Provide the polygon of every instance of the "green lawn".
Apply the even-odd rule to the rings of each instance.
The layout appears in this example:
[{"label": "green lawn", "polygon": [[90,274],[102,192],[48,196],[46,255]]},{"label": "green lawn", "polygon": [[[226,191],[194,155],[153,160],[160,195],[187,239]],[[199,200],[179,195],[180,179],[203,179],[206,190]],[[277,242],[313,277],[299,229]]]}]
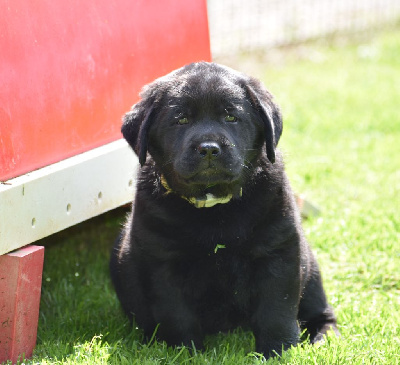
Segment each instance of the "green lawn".
[{"label": "green lawn", "polygon": [[[322,215],[304,222],[305,231],[319,259],[328,296],[337,313],[342,338],[329,337],[325,344],[313,347],[306,343],[285,352],[281,358],[269,360],[268,364],[400,364],[400,29],[383,33],[364,43],[332,47],[316,44],[302,45],[302,57],[296,58],[292,49],[277,62],[268,62],[257,66],[257,70],[282,107],[284,118],[284,131],[280,146],[286,157],[287,170],[295,190],[304,194],[322,209]],[[101,364],[260,364],[265,362],[261,356],[252,352],[254,343],[252,334],[238,330],[232,334],[207,337],[207,351],[192,354],[185,348],[171,349],[160,343],[142,344],[140,330],[130,327],[120,309],[108,276],[108,258],[110,248],[128,209],[119,209],[37,243],[46,245],[42,298],[37,343],[32,363]]]}]

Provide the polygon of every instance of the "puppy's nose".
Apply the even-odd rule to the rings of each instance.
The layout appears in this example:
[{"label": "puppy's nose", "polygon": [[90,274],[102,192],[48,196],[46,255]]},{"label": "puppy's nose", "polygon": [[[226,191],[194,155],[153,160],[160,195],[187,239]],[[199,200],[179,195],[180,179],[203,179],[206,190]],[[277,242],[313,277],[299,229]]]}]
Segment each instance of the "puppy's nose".
[{"label": "puppy's nose", "polygon": [[221,153],[221,148],[218,143],[214,142],[202,142],[197,148],[198,153],[203,157],[208,157],[206,158],[212,159],[217,158]]}]

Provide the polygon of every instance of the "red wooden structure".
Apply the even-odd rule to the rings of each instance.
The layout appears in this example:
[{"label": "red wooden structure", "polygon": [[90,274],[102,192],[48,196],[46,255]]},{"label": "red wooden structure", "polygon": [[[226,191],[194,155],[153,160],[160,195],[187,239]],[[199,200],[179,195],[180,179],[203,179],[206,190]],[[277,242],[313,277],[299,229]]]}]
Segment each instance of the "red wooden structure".
[{"label": "red wooden structure", "polygon": [[34,1],[14,0],[2,2],[0,6],[0,154],[0,181],[9,179],[120,138],[120,117],[135,100],[141,87],[153,79],[189,62],[209,59],[210,55],[205,1],[150,1],[128,0],[110,1],[104,0]]},{"label": "red wooden structure", "polygon": [[[131,198],[133,192],[124,188],[135,184],[130,180],[118,191],[119,180],[111,181],[112,176],[132,167],[118,161],[118,153],[134,161],[134,157],[120,139],[121,117],[137,99],[142,86],[153,79],[187,63],[211,58],[208,32],[206,0],[179,1],[133,0],[41,1],[7,0],[0,3],[0,256],[49,234],[117,206]],[[7,270],[0,270],[0,321],[7,320],[27,326],[25,330],[9,332],[8,341],[0,340],[0,362],[10,358],[13,362],[23,353],[29,356],[36,341],[36,335],[29,335],[29,340],[21,337],[21,333],[31,333],[37,323],[37,314],[34,303],[25,301],[25,297],[39,301],[37,286],[30,295],[18,295],[30,288],[24,280],[38,280],[37,268],[42,266],[39,253],[29,261],[29,250],[0,257],[0,264],[7,261]],[[87,191],[88,204],[76,208],[70,201],[78,194],[84,197]],[[109,179],[110,189],[99,185],[94,193],[88,189],[97,182]],[[28,308],[24,312],[30,321],[22,321],[18,308]],[[60,202],[60,209],[54,205],[58,198]],[[118,198],[113,197],[113,191],[119,194]],[[80,181],[74,175],[80,173]]]}]

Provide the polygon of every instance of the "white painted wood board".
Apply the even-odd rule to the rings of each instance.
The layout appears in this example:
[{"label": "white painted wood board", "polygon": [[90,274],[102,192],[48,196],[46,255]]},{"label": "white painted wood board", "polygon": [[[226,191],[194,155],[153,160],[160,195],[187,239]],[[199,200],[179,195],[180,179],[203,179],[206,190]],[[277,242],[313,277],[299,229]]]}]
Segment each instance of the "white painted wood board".
[{"label": "white painted wood board", "polygon": [[95,216],[132,201],[136,185],[136,176],[138,169],[138,163],[137,158],[126,142],[122,139],[13,179],[0,183],[0,255],[9,252]]}]

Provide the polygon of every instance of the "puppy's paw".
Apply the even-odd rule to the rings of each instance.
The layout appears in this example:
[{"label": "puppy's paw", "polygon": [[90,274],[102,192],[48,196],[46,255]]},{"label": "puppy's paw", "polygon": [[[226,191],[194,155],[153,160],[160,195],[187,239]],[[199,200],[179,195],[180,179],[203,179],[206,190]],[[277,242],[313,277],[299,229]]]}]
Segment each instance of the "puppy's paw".
[{"label": "puppy's paw", "polygon": [[333,333],[338,337],[340,337],[340,333],[335,324],[325,324],[320,328],[319,328],[313,336],[310,336],[310,343],[319,346],[324,344],[325,342],[325,336],[329,333]]}]

